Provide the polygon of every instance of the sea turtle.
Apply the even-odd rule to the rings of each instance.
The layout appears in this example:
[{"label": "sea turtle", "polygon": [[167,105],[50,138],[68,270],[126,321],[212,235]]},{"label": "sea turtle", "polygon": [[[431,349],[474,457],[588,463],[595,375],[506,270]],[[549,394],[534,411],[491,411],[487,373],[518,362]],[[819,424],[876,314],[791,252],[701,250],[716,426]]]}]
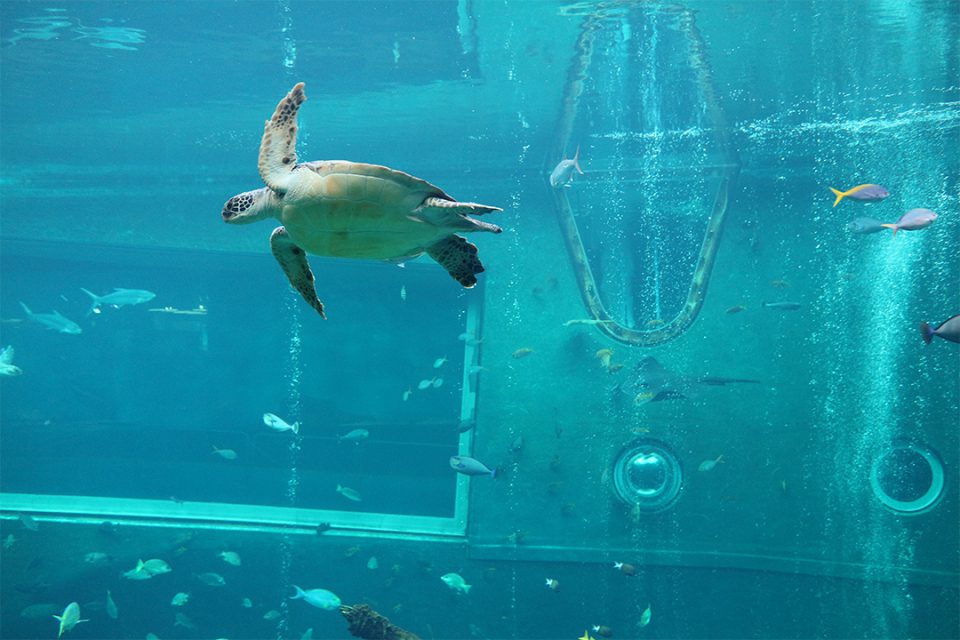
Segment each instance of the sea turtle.
[{"label": "sea turtle", "polygon": [[325,318],[324,307],[317,295],[306,253],[324,256],[400,261],[413,258],[425,252],[442,266],[464,287],[474,287],[477,275],[484,270],[477,256],[477,247],[454,232],[486,231],[500,234],[501,227],[467,217],[502,210],[496,207],[456,201],[436,186],[407,174],[383,166],[339,160],[298,163],[295,149],[298,108],[306,100],[303,82],[296,84],[278,105],[271,119],[266,121],[260,147],[258,169],[266,187],[236,195],[226,202],[222,211],[223,221],[233,224],[244,224],[270,217],[278,218],[282,225],[273,231],[270,240],[272,251],[293,286],[313,308]]}]

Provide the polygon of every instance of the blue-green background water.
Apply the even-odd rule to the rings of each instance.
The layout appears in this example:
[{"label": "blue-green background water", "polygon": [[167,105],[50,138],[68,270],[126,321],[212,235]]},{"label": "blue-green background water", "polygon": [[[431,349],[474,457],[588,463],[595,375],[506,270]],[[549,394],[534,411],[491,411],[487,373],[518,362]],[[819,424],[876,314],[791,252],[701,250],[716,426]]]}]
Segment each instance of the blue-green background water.
[{"label": "blue-green background water", "polygon": [[[5,638],[55,637],[51,613],[76,600],[86,619],[67,638],[250,638],[349,637],[342,616],[287,599],[294,585],[332,589],[348,604],[366,602],[423,638],[577,638],[593,625],[610,625],[615,637],[958,637],[960,350],[943,340],[924,346],[916,326],[960,313],[960,5],[953,1],[604,3],[523,1],[289,2],[2,2],[0,15],[0,333],[24,374],[0,379],[0,538],[0,635]],[[464,291],[427,257],[404,265],[311,258],[330,320],[321,321],[288,287],[268,248],[270,225],[225,226],[218,213],[227,197],[261,186],[255,166],[262,122],[298,80],[306,83],[298,149],[300,160],[345,159],[383,164],[431,181],[459,199],[501,206],[499,236],[472,234],[486,269],[477,288]],[[684,306],[723,174],[737,173],[703,308],[684,335],[653,349],[626,346],[573,319],[588,319],[546,174],[579,145],[584,174],[566,191],[599,295],[613,319],[642,331],[670,323]],[[944,464],[946,490],[933,508],[913,517],[893,514],[870,491],[870,471],[887,450],[905,441],[926,447]],[[665,443],[681,462],[685,477],[679,499],[665,512],[639,514],[615,497],[611,472],[619,452],[640,438]],[[696,389],[685,399],[637,405],[616,389],[649,354],[676,373],[757,379],[761,384]],[[209,504],[322,510],[288,527],[231,526],[212,516],[178,520],[177,511]],[[933,209],[940,218],[923,231],[854,236],[844,226],[861,214],[891,222],[915,206]],[[101,294],[119,286],[154,291],[153,302],[90,314],[81,286]],[[412,535],[413,524],[357,524],[364,513],[415,516],[464,528],[462,534]],[[498,467],[499,479],[476,478],[461,492],[447,459],[460,451]],[[58,311],[81,324],[82,335],[59,334],[23,320],[20,300],[38,312]],[[834,202],[828,188],[883,183],[892,195],[881,203]],[[121,577],[141,558],[163,558],[174,570],[140,582]],[[559,131],[576,65],[585,71],[568,140]],[[267,410],[303,424],[300,436],[270,432],[260,420]],[[474,587],[460,597],[438,578],[457,571]],[[143,499],[108,514],[94,497]],[[205,587],[195,576],[212,570],[225,576],[224,587]],[[360,445],[337,441],[353,427],[371,431]],[[761,304],[798,301],[799,311],[778,314]],[[613,349],[614,374],[598,366],[599,349]],[[120,609],[116,620],[103,611],[107,589]],[[634,577],[612,570],[614,560],[637,565]],[[217,553],[239,552],[244,564],[230,567]],[[169,604],[179,590],[192,593],[182,610]],[[204,309],[204,315],[164,314],[163,308]],[[359,490],[362,502],[346,500],[335,486]],[[176,612],[189,616],[197,629],[174,625]],[[419,391],[418,382],[440,377],[443,386]],[[215,456],[213,446],[235,450],[235,461]],[[109,554],[102,564],[83,561],[90,551]],[[594,35],[591,56],[583,56],[583,33]],[[722,454],[724,461],[708,472],[697,466]]]}]

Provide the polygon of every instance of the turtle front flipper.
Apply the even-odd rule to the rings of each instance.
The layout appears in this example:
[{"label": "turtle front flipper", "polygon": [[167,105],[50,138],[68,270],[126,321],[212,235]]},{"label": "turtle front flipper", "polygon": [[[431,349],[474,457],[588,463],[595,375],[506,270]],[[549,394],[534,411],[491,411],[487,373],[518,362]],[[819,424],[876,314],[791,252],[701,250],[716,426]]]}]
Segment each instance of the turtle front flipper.
[{"label": "turtle front flipper", "polygon": [[318,298],[315,288],[314,277],[309,265],[305,251],[294,243],[290,238],[285,228],[281,226],[277,228],[272,232],[270,240],[272,253],[279,263],[291,284],[314,309],[325,319],[324,306]]},{"label": "turtle front flipper", "polygon": [[304,91],[304,82],[295,85],[283,100],[281,100],[270,120],[266,121],[259,154],[258,167],[260,175],[266,185],[280,194],[284,194],[292,172],[298,163],[295,148],[298,128],[297,121],[297,113],[300,106],[306,99]]},{"label": "turtle front flipper", "polygon": [[446,269],[451,276],[466,288],[472,288],[477,282],[476,274],[483,272],[484,268],[477,256],[477,247],[462,237],[455,235],[450,235],[427,248],[428,255]]}]

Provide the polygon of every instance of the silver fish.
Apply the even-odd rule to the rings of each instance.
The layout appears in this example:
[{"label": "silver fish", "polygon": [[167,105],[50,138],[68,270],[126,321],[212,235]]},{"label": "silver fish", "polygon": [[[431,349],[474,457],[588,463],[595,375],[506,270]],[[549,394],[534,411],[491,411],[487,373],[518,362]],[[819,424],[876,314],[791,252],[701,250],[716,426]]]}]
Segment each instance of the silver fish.
[{"label": "silver fish", "polygon": [[932,340],[934,336],[956,343],[960,343],[960,313],[941,323],[935,328],[931,328],[929,324],[925,322],[920,322],[920,329],[921,335],[925,343],[929,344]]},{"label": "silver fish", "polygon": [[919,208],[910,210],[903,214],[897,222],[892,224],[885,224],[882,226],[892,229],[894,238],[898,230],[910,231],[923,229],[931,225],[938,218],[937,214],[930,210]]},{"label": "silver fish", "polygon": [[354,429],[338,438],[338,441],[350,441],[358,443],[369,438],[369,431],[365,429]]},{"label": "silver fish", "polygon": [[579,152],[579,145],[573,158],[561,160],[552,171],[549,179],[551,187],[557,188],[565,186],[571,183],[573,179],[574,171],[578,171],[581,175],[584,173],[578,162]]},{"label": "silver fish", "polygon": [[83,333],[81,327],[58,312],[48,313],[33,313],[23,302],[19,302],[22,308],[29,319],[58,332],[68,334],[75,335]]},{"label": "silver fish", "polygon": [[69,631],[78,624],[89,620],[80,618],[80,610],[77,602],[70,602],[60,616],[54,615],[53,617],[57,619],[60,623],[59,627],[58,638],[62,636],[64,632]]},{"label": "silver fish", "polygon": [[325,589],[311,589],[306,591],[293,584],[296,594],[288,599],[302,599],[309,604],[315,607],[325,610],[335,610],[339,608],[341,604],[340,598],[335,594]]},{"label": "silver fish", "polygon": [[209,586],[225,586],[225,580],[220,574],[210,572],[201,574],[196,576],[199,581]]},{"label": "silver fish", "polygon": [[299,422],[289,424],[274,414],[270,413],[263,413],[263,420],[264,424],[278,432],[291,431],[297,435],[299,432]]},{"label": "silver fish", "polygon": [[145,290],[115,288],[113,292],[99,296],[86,289],[81,288],[92,300],[88,315],[92,313],[99,313],[99,308],[104,305],[109,305],[117,307],[144,303],[154,299],[157,295],[152,292]]},{"label": "silver fish", "polygon": [[476,459],[466,456],[451,456],[450,461],[450,467],[462,474],[473,476],[481,476],[488,475],[492,478],[496,478],[497,468],[491,469]]},{"label": "silver fish", "polygon": [[339,493],[347,499],[358,502],[363,500],[359,492],[355,490],[348,487],[342,486],[338,484],[336,490]]},{"label": "silver fish", "polygon": [[110,618],[116,620],[118,617],[118,609],[116,604],[112,597],[110,590],[107,590],[107,594],[106,598],[105,607],[107,613]]},{"label": "silver fish", "polygon": [[779,302],[769,303],[765,302],[761,305],[764,307],[780,311],[792,311],[800,309],[803,306],[799,303],[795,302]]},{"label": "silver fish", "polygon": [[17,376],[22,374],[22,370],[13,364],[15,353],[13,346],[5,346],[0,352],[0,376]]},{"label": "silver fish", "polygon": [[885,230],[882,222],[873,218],[865,217],[858,217],[846,225],[846,229],[852,233],[859,234],[872,234]]}]

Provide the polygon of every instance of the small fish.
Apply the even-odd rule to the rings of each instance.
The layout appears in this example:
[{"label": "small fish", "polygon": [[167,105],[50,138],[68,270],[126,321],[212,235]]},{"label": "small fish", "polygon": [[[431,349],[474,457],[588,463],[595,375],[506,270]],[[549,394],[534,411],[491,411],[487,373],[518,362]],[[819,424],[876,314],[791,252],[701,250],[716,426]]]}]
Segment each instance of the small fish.
[{"label": "small fish", "polygon": [[140,304],[152,300],[157,296],[152,292],[143,290],[115,288],[114,291],[103,296],[98,296],[88,290],[81,288],[92,300],[91,306],[87,313],[88,315],[92,313],[100,313],[100,307],[103,305],[108,305],[116,307]]},{"label": "small fish", "polygon": [[524,347],[516,350],[511,354],[514,359],[518,359],[526,357],[534,353],[533,349],[528,347]]},{"label": "small fish", "polygon": [[20,612],[20,616],[32,620],[41,619],[45,619],[59,611],[58,605],[51,603],[38,603],[24,607]]},{"label": "small fish", "polygon": [[780,311],[792,311],[800,309],[802,305],[796,302],[776,302],[772,303],[764,302],[762,304],[763,307],[772,309]]},{"label": "small fish", "polygon": [[413,392],[412,388],[408,388],[407,390],[403,392],[402,397],[402,398],[404,402],[408,401]]},{"label": "small fish", "polygon": [[471,346],[476,346],[482,343],[482,339],[477,338],[475,335],[469,332],[465,332],[458,335],[458,340],[465,342],[466,345]]},{"label": "small fish", "polygon": [[88,552],[84,557],[84,562],[90,564],[98,565],[99,564],[104,564],[113,559],[109,554],[101,552]]},{"label": "small fish", "polygon": [[66,632],[70,631],[78,624],[89,620],[80,618],[80,609],[77,602],[70,602],[66,607],[60,616],[55,615],[51,616],[59,621],[59,626],[58,639]]},{"label": "small fish", "polygon": [[830,189],[836,197],[833,207],[836,207],[844,197],[849,197],[855,200],[867,202],[873,202],[880,201],[889,196],[888,190],[883,186],[876,184],[860,184],[846,191],[840,191],[830,186]]},{"label": "small fish", "polygon": [[883,231],[884,227],[882,222],[873,218],[865,217],[858,217],[846,225],[846,228],[849,232],[857,234],[871,234]]},{"label": "small fish", "polygon": [[369,570],[376,570],[379,566],[377,558],[375,556],[371,556],[368,560],[366,565]]},{"label": "small fish", "polygon": [[251,599],[247,597],[244,597],[241,602],[241,606],[244,608],[251,608],[253,607],[253,603]]},{"label": "small fish", "polygon": [[276,431],[280,432],[291,431],[295,434],[299,434],[300,423],[296,422],[291,425],[286,422],[274,414],[270,413],[263,413],[263,421],[265,425]]},{"label": "small fish", "polygon": [[420,381],[418,385],[418,390],[424,390],[430,388],[433,384],[435,378],[431,379],[425,379]]},{"label": "small fish", "polygon": [[613,350],[608,348],[598,350],[595,354],[595,358],[596,356],[600,362],[601,366],[605,369],[610,369],[611,359],[613,354]]},{"label": "small fish", "polygon": [[580,637],[576,640],[597,640],[592,636],[591,636],[587,630],[585,630],[583,636]]},{"label": "small fish", "polygon": [[433,364],[434,369],[435,368],[439,368],[443,366],[448,360],[446,356],[444,356],[444,357],[436,359]]},{"label": "small fish", "polygon": [[168,563],[161,559],[150,559],[142,563],[143,569],[154,575],[159,575],[171,572],[173,570]]},{"label": "small fish", "polygon": [[354,429],[338,438],[338,442],[348,441],[358,443],[369,438],[369,431],[365,429]]},{"label": "small fish", "polygon": [[0,376],[6,376],[10,377],[22,375],[22,370],[13,364],[15,353],[13,346],[5,346],[0,352]]},{"label": "small fish", "polygon": [[639,622],[639,627],[644,627],[648,625],[650,621],[652,616],[652,612],[651,605],[648,604],[648,606],[641,615]]},{"label": "small fish", "polygon": [[603,625],[593,625],[592,631],[596,633],[602,637],[612,637],[613,633],[611,628],[607,626]]},{"label": "small fish", "polygon": [[742,305],[736,305],[728,308],[725,312],[727,314],[735,314],[743,311],[747,308]]},{"label": "small fish", "polygon": [[935,329],[925,322],[920,322],[920,330],[921,336],[925,343],[929,344],[935,336],[948,341],[956,343],[960,343],[960,314],[957,314],[939,324]]},{"label": "small fish", "polygon": [[560,585],[558,579],[549,578],[545,578],[545,586],[555,592],[559,591]]},{"label": "small fish", "polygon": [[436,388],[440,388],[442,386],[444,382],[443,378],[439,377],[432,379],[432,381],[431,386],[436,389]]},{"label": "small fish", "polygon": [[279,618],[283,615],[280,612],[274,609],[272,609],[264,614],[263,619],[266,620],[274,620]]},{"label": "small fish", "polygon": [[449,461],[451,468],[462,474],[473,476],[483,476],[488,475],[492,478],[496,478],[497,468],[491,469],[476,459],[466,456],[451,456]]},{"label": "small fish", "polygon": [[228,564],[235,566],[241,566],[242,562],[239,554],[233,551],[224,551],[218,554],[221,559]]},{"label": "small fish", "polygon": [[23,526],[27,530],[36,532],[39,528],[39,523],[35,518],[28,514],[20,514],[18,518]]},{"label": "small fish", "polygon": [[184,606],[189,600],[191,594],[184,592],[179,592],[174,595],[171,601],[171,606]]},{"label": "small fish", "polygon": [[55,331],[66,334],[77,335],[82,333],[81,327],[74,322],[63,316],[59,312],[47,313],[33,313],[23,302],[19,302],[22,308],[29,319]]},{"label": "small fish", "polygon": [[399,292],[400,298],[403,302],[407,299],[407,292],[405,286],[401,286],[400,293]]},{"label": "small fish", "polygon": [[628,576],[636,576],[636,569],[634,565],[627,563],[619,562],[615,562],[613,568]]},{"label": "small fish", "polygon": [[325,610],[335,610],[339,608],[341,604],[340,598],[330,591],[323,589],[313,589],[306,591],[293,584],[296,594],[288,599],[302,599],[309,604],[315,607]]},{"label": "small fish", "polygon": [[301,635],[300,640],[313,640],[313,627],[309,628]]},{"label": "small fish", "polygon": [[224,586],[226,583],[225,579],[220,575],[212,572],[203,573],[196,576],[199,581],[206,585],[215,587]]},{"label": "small fish", "polygon": [[568,327],[576,325],[585,325],[592,326],[615,323],[613,320],[582,319],[571,319],[563,323],[563,327]]},{"label": "small fish", "polygon": [[645,323],[645,326],[649,328],[654,328],[665,324],[662,319],[651,319]]},{"label": "small fish", "polygon": [[218,449],[214,444],[213,449],[213,453],[227,460],[236,460],[238,456],[234,450],[230,449]]},{"label": "small fish", "polygon": [[468,368],[468,376],[476,376],[483,372],[490,371],[487,368],[479,365],[473,365]]},{"label": "small fish", "polygon": [[449,588],[462,595],[464,594],[468,594],[473,585],[467,584],[463,577],[456,573],[451,572],[440,577],[441,581],[445,583]]},{"label": "small fish", "polygon": [[931,225],[937,218],[937,214],[930,210],[919,208],[910,210],[903,214],[899,220],[895,223],[882,225],[883,227],[892,229],[894,238],[898,230],[910,231],[923,229]]},{"label": "small fish", "polygon": [[363,500],[359,492],[351,488],[342,486],[338,484],[336,490],[339,493],[346,498],[350,500],[358,502]]},{"label": "small fish", "polygon": [[556,166],[551,173],[549,180],[551,187],[556,188],[566,186],[572,183],[575,170],[583,176],[584,173],[578,162],[580,148],[578,145],[574,157],[569,159],[562,159]]},{"label": "small fish", "polygon": [[138,560],[137,566],[135,568],[123,573],[123,577],[133,580],[144,580],[152,578],[153,574],[145,568],[145,564],[142,560]]},{"label": "small fish", "polygon": [[361,547],[357,546],[352,546],[346,549],[345,549],[343,553],[344,557],[352,557],[361,551]]},{"label": "small fish", "polygon": [[116,604],[112,597],[110,590],[107,590],[105,605],[105,609],[107,613],[110,618],[116,620],[118,617],[118,609]]},{"label": "small fish", "polygon": [[174,627],[178,626],[183,627],[190,631],[196,631],[198,628],[191,618],[184,614],[178,611],[175,616],[175,620]]},{"label": "small fish", "polygon": [[721,454],[715,459],[711,459],[705,460],[698,465],[698,471],[705,472],[711,471],[715,468],[718,463],[723,462],[723,455]]},{"label": "small fish", "polygon": [[3,540],[3,549],[7,550],[13,547],[17,541],[16,537],[11,533],[6,536]]},{"label": "small fish", "polygon": [[771,280],[769,284],[773,287],[776,288],[789,288],[790,284],[786,281],[782,279]]}]

